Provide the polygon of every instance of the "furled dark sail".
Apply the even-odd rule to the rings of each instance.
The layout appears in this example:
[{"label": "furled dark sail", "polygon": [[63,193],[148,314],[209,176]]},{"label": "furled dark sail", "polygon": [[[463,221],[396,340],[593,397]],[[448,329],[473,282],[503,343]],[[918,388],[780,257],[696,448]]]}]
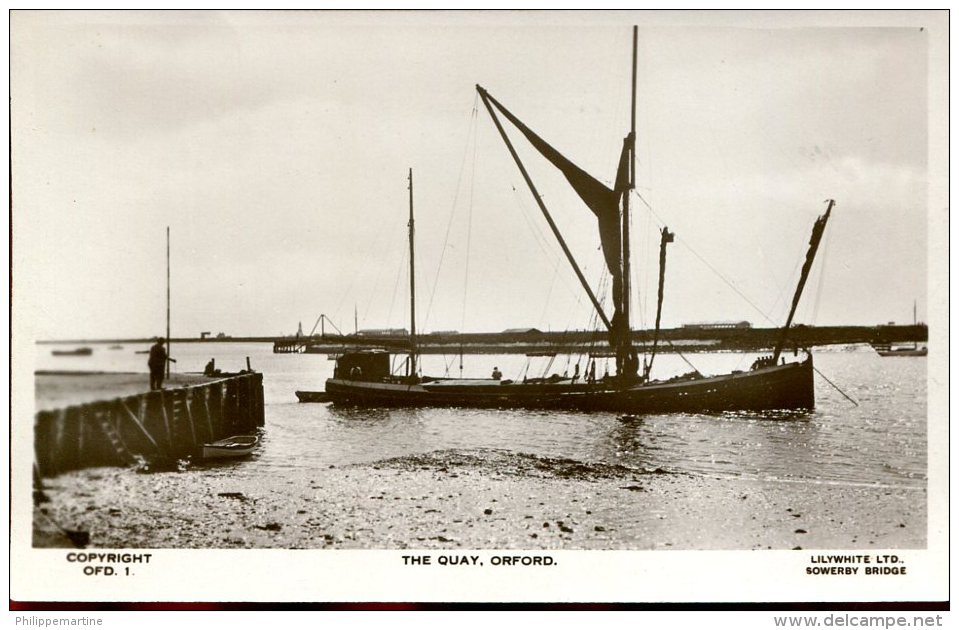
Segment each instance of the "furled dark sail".
[{"label": "furled dark sail", "polygon": [[[622,265],[622,236],[619,209],[619,201],[623,194],[628,192],[629,182],[629,156],[633,146],[633,135],[631,134],[624,139],[614,188],[615,206],[613,213],[608,211],[601,215],[597,213],[603,250],[612,279],[612,290],[615,309],[609,334],[610,343],[613,347],[624,348],[629,347],[630,332],[623,304],[624,295]],[[608,251],[615,249],[615,259],[611,262]]]},{"label": "furled dark sail", "polygon": [[625,139],[619,162],[614,189],[610,189],[573,163],[530,129],[494,98],[486,92],[487,97],[496,107],[527,139],[541,154],[562,172],[574,190],[597,217],[600,236],[605,261],[612,278],[612,295],[615,309],[610,332],[611,344],[618,345],[628,331],[623,330],[625,321],[622,312],[623,290],[622,265],[622,244],[620,218],[620,201],[629,184],[628,177],[629,155],[633,142],[632,133]]},{"label": "furled dark sail", "polygon": [[802,268],[798,285],[795,292],[787,319],[784,325],[770,361],[772,365],[776,365],[787,340],[791,324],[819,246],[826,225],[836,201],[828,198],[826,212],[816,220],[814,224],[805,261]]}]

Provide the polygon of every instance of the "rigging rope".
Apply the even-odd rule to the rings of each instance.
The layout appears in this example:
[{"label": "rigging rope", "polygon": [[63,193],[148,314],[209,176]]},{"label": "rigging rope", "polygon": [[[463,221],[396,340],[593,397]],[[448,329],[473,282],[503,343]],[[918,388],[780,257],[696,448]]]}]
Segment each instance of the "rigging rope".
[{"label": "rigging rope", "polygon": [[678,350],[676,350],[674,345],[670,339],[664,339],[665,342],[668,343],[671,348],[675,350],[676,354],[694,370],[698,374],[700,373],[698,369]]},{"label": "rigging rope", "polygon": [[[389,221],[380,222],[379,229],[374,236],[373,239],[369,241],[370,245],[366,252],[381,252],[381,242],[385,234],[392,232],[393,226]],[[353,270],[347,290],[341,295],[340,300],[333,312],[335,315],[339,316],[341,308],[348,297],[353,294],[354,287],[361,273],[362,266],[356,265]],[[370,295],[366,308],[369,309],[369,305],[375,292],[375,289]],[[393,250],[390,250],[391,255]]]},{"label": "rigging rope", "polygon": [[546,379],[546,375],[552,366],[553,363],[555,359],[555,355],[552,355],[547,363],[545,368],[541,377]]},{"label": "rigging rope", "polygon": [[560,259],[555,259],[553,272],[542,311],[539,320],[541,326],[545,320],[547,311],[549,307],[549,300],[552,294],[552,291],[559,273]]},{"label": "rigging rope", "polygon": [[530,359],[528,356],[527,359],[525,366],[521,372],[521,377],[518,376],[516,380],[518,381],[521,380],[525,381],[530,365]]},{"label": "rigging rope", "polygon": [[841,389],[814,366],[813,368],[816,373],[820,376],[830,385],[838,392],[842,395],[848,400],[858,407],[859,406],[858,402],[857,402],[844,392]]},{"label": "rigging rope", "polygon": [[[680,239],[683,245],[735,292],[770,323],[776,325],[770,317],[747,297],[728,279],[711,265],[683,239]],[[813,320],[817,318],[824,276],[825,256],[820,268],[820,276],[816,299]],[[844,392],[818,369],[814,365],[813,370],[838,392],[855,405],[859,406],[857,402]],[[662,223],[664,222],[645,199],[639,193],[634,191],[636,195],[656,218]],[[678,355],[691,367],[698,372],[695,367],[681,352],[677,351]],[[672,348],[676,348],[669,339],[665,340]]]},{"label": "rigging rope", "polygon": [[[684,238],[677,236],[676,239],[680,242],[695,256],[714,273],[738,295],[744,300],[758,313],[771,324],[776,325],[769,315],[768,315],[739,290],[735,285],[716,269],[691,246]],[[662,225],[666,225],[663,220],[638,192],[634,191],[636,195],[647,207]]]},{"label": "rigging rope", "polygon": [[404,255],[403,260],[398,271],[392,297],[388,316],[386,320],[388,327],[392,321],[392,314],[394,306],[400,278],[404,273],[408,256]]},{"label": "rigging rope", "polygon": [[[460,330],[464,330],[467,303],[469,280],[469,266],[470,258],[473,208],[475,181],[476,156],[478,143],[474,138],[473,157],[471,168],[468,212],[467,231],[466,262],[465,267],[463,297]],[[474,98],[474,111],[477,106],[476,101]]]},{"label": "rigging rope", "polygon": [[[540,220],[532,215],[538,214],[531,211],[525,201],[525,195],[520,194],[516,189],[515,184],[510,184],[514,197],[526,224],[545,259],[554,261],[554,272],[561,265],[563,258],[555,250],[555,239],[547,236]],[[580,286],[572,281],[568,275],[561,274],[563,285],[567,291],[578,300],[582,298]]]},{"label": "rigging rope", "polygon": [[[385,256],[376,256],[385,260],[392,260],[398,248],[400,249],[402,257],[400,271],[403,271],[408,254],[408,249],[405,245],[405,239],[388,239],[388,248]],[[379,295],[378,289],[379,285],[386,275],[384,271],[376,274],[372,289],[363,312],[363,319],[366,320],[369,314],[374,298]],[[398,233],[398,228],[395,223],[383,222],[389,225],[387,232],[392,233]],[[378,267],[382,270],[384,266]]]},{"label": "rigging rope", "polygon": [[461,188],[461,184],[470,145],[470,138],[473,138],[474,154],[474,168],[475,170],[476,138],[478,103],[478,95],[475,95],[471,116],[471,122],[467,135],[467,139],[456,184],[451,210],[445,233],[443,246],[435,275],[433,287],[423,323],[425,327],[430,317],[436,289],[439,283],[439,276],[448,246],[450,233]]},{"label": "rigging rope", "polygon": [[[788,274],[788,278],[793,279],[797,276],[797,271],[801,266],[804,259],[805,251],[808,246],[805,242],[800,244],[795,255],[795,262],[793,267]],[[781,304],[785,305],[785,299],[790,288],[788,284],[780,283],[778,279],[776,281],[779,286],[779,291],[775,300],[770,309],[771,312],[777,312]]]}]

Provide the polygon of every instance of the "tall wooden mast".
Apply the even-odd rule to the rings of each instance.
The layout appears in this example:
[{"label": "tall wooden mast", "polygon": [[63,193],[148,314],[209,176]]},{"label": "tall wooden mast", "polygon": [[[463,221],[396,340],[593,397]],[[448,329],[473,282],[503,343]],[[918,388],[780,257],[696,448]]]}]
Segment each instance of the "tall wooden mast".
[{"label": "tall wooden mast", "polygon": [[630,200],[631,192],[635,187],[635,155],[636,109],[637,53],[638,26],[633,27],[631,99],[631,127],[628,139],[629,163],[629,184],[623,193],[621,234],[622,242],[621,250],[622,266],[622,299],[621,310],[623,321],[620,330],[621,337],[617,341],[617,364],[623,375],[629,378],[635,376],[639,364],[633,357],[630,310],[631,302],[631,258],[630,235]]},{"label": "tall wooden mast", "polygon": [[[166,232],[166,250],[167,272],[166,303],[166,335],[167,357],[171,356],[170,337],[170,229],[167,225]],[[164,369],[167,380],[170,375],[170,362],[166,360]]]},{"label": "tall wooden mast", "polygon": [[623,280],[622,303],[621,307],[624,321],[623,326],[623,338],[619,341],[627,351],[631,346],[631,328],[630,309],[631,301],[630,226],[630,193],[635,187],[635,143],[636,121],[636,90],[637,68],[637,47],[638,27],[634,25],[633,32],[631,102],[631,127],[629,139],[629,185],[623,195],[622,224],[622,266]]},{"label": "tall wooden mast", "polygon": [[411,317],[410,334],[410,363],[409,376],[415,377],[416,373],[416,327],[415,304],[415,279],[414,230],[413,197],[413,185],[412,170],[410,167],[409,172],[409,221],[410,277],[410,313]]},{"label": "tall wooden mast", "polygon": [[652,347],[648,362],[644,361],[644,367],[643,380],[649,380],[653,362],[656,356],[660,332],[661,317],[664,293],[666,256],[666,249],[668,244],[674,242],[674,233],[669,232],[668,227],[664,226],[661,231],[661,238],[659,260],[659,276],[657,306],[654,334]]}]

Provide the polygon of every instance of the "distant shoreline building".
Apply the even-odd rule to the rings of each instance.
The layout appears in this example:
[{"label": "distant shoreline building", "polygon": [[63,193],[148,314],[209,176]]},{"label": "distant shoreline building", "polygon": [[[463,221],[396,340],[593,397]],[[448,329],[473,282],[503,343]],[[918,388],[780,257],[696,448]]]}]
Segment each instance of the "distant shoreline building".
[{"label": "distant shoreline building", "polygon": [[682,328],[686,330],[715,330],[738,329],[751,329],[752,325],[749,321],[721,321],[717,322],[696,322],[683,324]]},{"label": "distant shoreline building", "polygon": [[358,336],[376,337],[391,336],[409,336],[409,331],[404,328],[388,328],[384,329],[366,329],[360,330],[355,333]]}]

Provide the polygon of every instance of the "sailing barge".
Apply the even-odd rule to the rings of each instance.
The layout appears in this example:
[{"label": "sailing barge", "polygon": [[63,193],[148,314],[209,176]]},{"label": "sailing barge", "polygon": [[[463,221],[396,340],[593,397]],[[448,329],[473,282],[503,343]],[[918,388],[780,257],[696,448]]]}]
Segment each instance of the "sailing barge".
[{"label": "sailing barge", "polygon": [[[803,359],[787,363],[782,357],[790,326],[834,202],[829,199],[826,211],[815,223],[800,278],[787,320],[772,354],[756,361],[749,370],[707,377],[697,371],[667,380],[652,380],[650,375],[657,348],[664,287],[666,248],[675,236],[664,227],[661,232],[659,288],[655,331],[651,355],[643,360],[642,368],[630,334],[630,195],[635,186],[635,113],[637,28],[633,30],[633,69],[632,128],[623,143],[614,185],[611,189],[575,165],[525,125],[482,87],[475,87],[494,124],[607,331],[616,360],[616,375],[597,379],[592,376],[522,380],[434,378],[418,374],[415,317],[413,183],[409,174],[410,208],[409,228],[411,299],[410,349],[405,375],[393,375],[390,369],[390,354],[382,349],[345,353],[337,361],[333,378],[327,380],[323,399],[345,405],[528,408],[615,412],[633,414],[669,412],[701,412],[812,409],[815,405],[812,354],[807,350]],[[541,155],[558,168],[588,208],[596,215],[604,258],[612,280],[613,315],[609,318],[583,275],[503,127],[500,115],[509,121]],[[315,392],[296,392],[301,400],[319,399]]]}]

